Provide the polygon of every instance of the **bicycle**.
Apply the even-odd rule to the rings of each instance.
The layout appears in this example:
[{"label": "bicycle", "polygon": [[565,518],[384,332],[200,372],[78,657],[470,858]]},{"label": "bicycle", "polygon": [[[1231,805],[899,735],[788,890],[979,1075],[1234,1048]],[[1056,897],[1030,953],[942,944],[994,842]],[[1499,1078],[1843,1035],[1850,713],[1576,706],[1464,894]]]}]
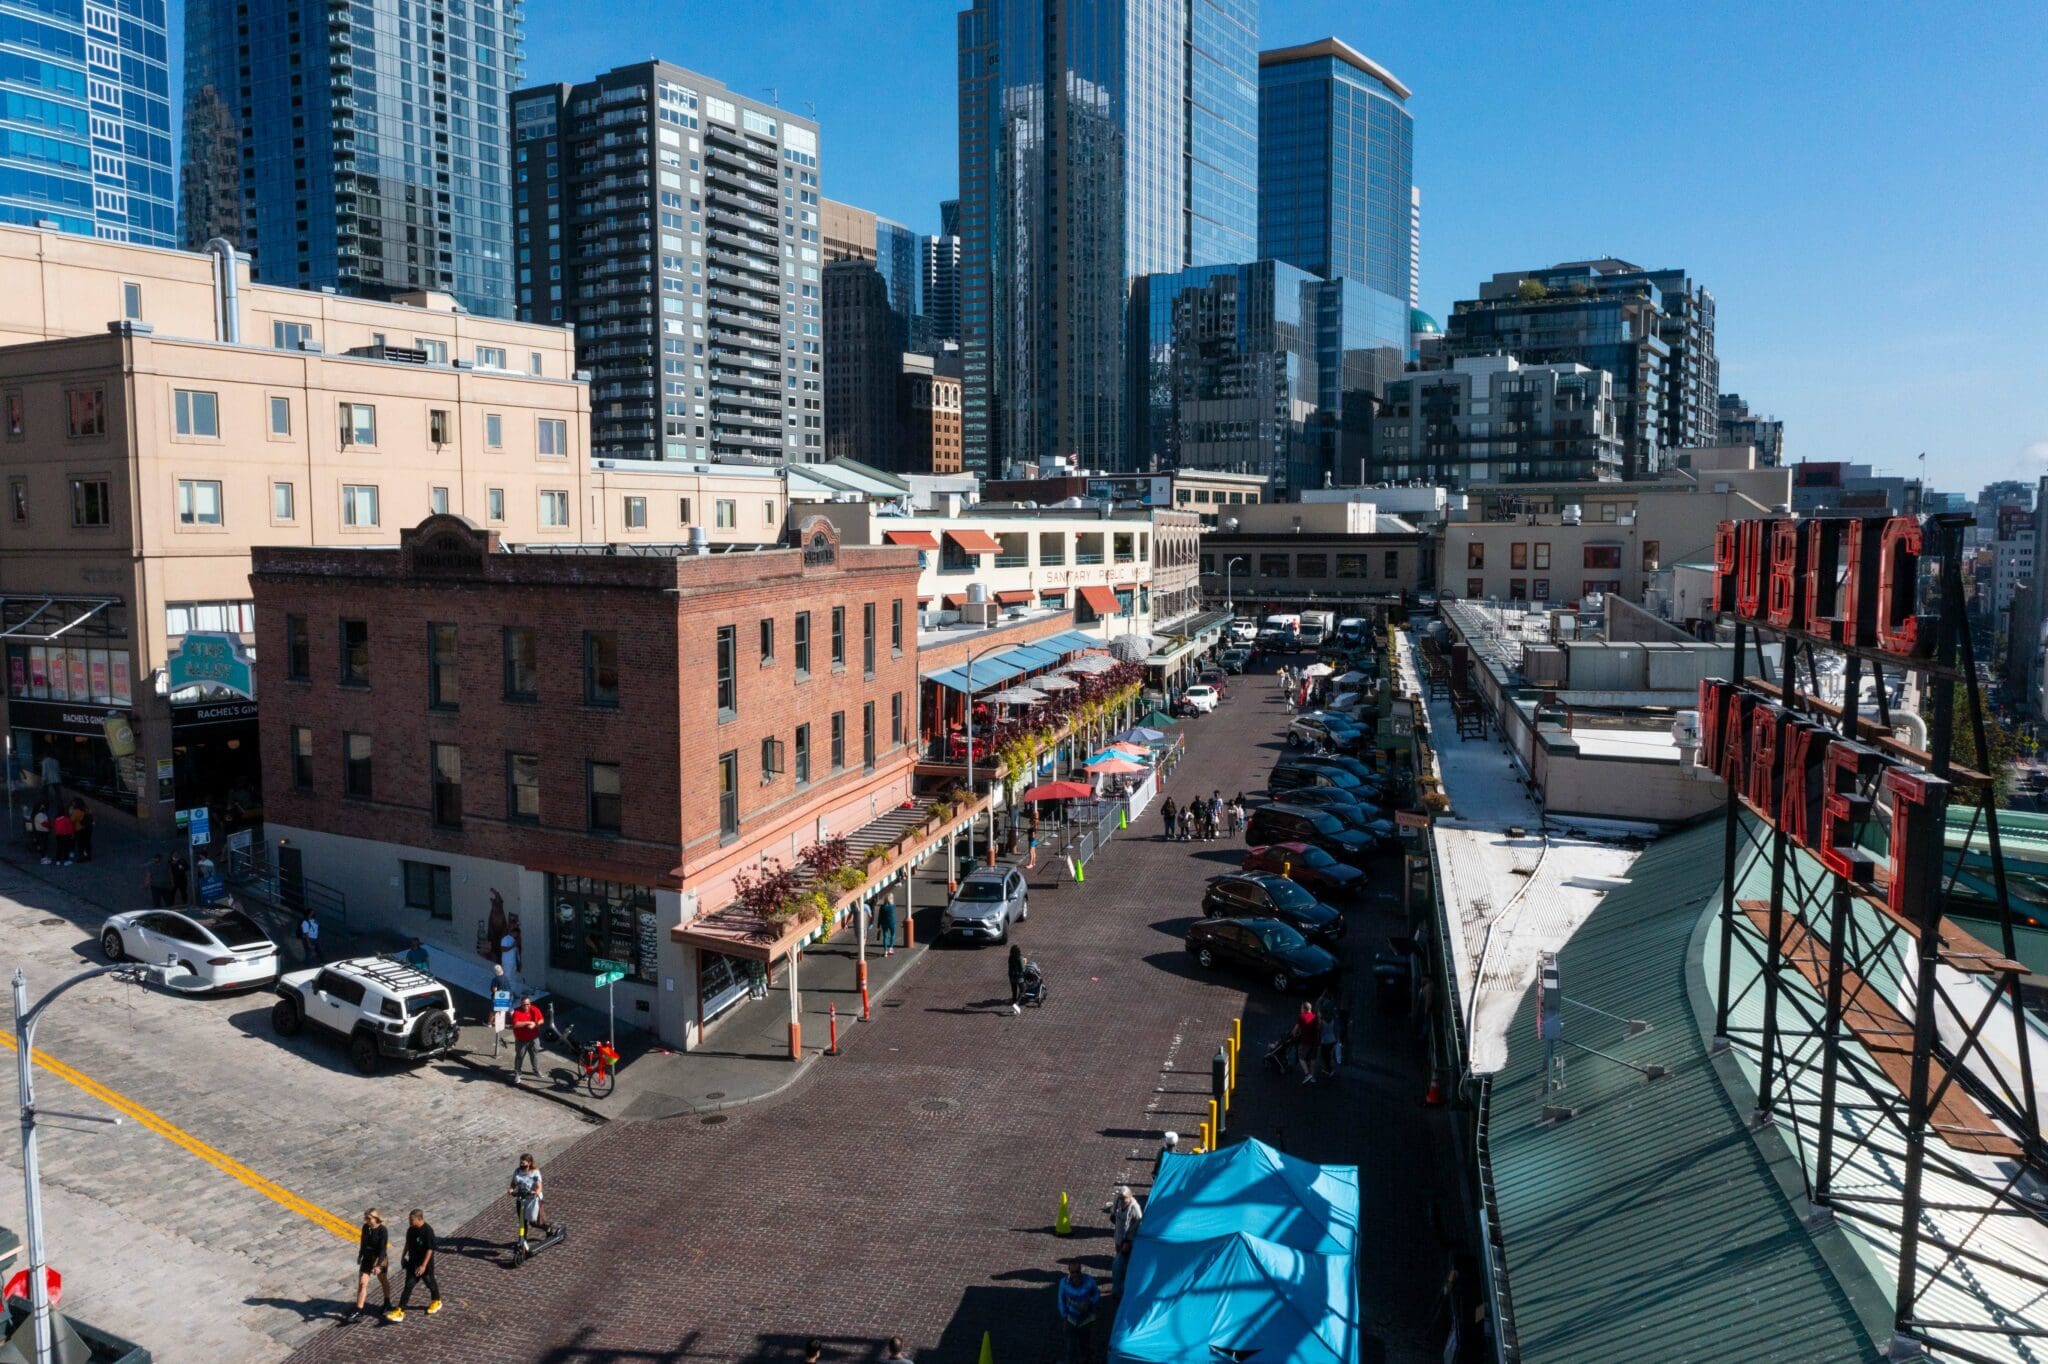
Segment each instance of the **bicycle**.
[{"label": "bicycle", "polygon": [[573,1025],[563,1026],[555,1024],[551,1008],[550,1013],[550,1028],[566,1053],[577,1063],[577,1074],[568,1082],[572,1091],[580,1082],[593,1099],[604,1099],[615,1088],[615,1068],[620,1055],[608,1040],[578,1045],[573,1036]]}]

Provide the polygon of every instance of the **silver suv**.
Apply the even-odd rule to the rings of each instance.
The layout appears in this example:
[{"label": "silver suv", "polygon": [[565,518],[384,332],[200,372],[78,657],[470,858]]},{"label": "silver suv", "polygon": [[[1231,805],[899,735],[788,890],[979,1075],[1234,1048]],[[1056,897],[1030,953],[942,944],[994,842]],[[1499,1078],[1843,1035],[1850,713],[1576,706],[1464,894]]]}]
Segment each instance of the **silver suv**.
[{"label": "silver suv", "polygon": [[1000,944],[1007,941],[1011,925],[1028,919],[1027,887],[1022,872],[1011,865],[975,869],[961,883],[944,911],[940,931],[966,939],[980,939]]},{"label": "silver suv", "polygon": [[286,974],[278,981],[279,1000],[272,1010],[272,1026],[279,1035],[294,1036],[309,1024],[346,1039],[349,1059],[359,1073],[372,1074],[383,1059],[414,1061],[440,1056],[455,1046],[458,1035],[453,999],[446,986],[419,970],[386,957],[358,957]]}]

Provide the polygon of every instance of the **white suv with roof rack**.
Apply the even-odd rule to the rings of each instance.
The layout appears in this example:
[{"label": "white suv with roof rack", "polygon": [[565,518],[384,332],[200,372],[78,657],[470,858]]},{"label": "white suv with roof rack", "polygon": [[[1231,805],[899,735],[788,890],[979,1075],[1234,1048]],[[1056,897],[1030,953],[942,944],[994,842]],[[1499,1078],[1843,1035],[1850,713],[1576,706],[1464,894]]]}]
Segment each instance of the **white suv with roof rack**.
[{"label": "white suv with roof rack", "polygon": [[459,1037],[452,997],[446,986],[419,970],[386,957],[358,957],[286,974],[278,982],[279,1001],[272,1009],[272,1028],[281,1035],[294,1036],[309,1024],[346,1039],[349,1057],[357,1072],[371,1074],[382,1059],[418,1061],[447,1053]]}]

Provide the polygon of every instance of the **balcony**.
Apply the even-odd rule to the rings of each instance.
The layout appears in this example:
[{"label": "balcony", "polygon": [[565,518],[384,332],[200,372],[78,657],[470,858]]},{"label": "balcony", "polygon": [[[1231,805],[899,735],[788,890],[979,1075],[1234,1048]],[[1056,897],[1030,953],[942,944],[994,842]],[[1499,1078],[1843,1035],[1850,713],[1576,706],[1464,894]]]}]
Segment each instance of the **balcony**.
[{"label": "balcony", "polygon": [[998,554],[994,560],[994,566],[998,568],[1017,568],[1030,566],[1029,555],[1008,555]]}]

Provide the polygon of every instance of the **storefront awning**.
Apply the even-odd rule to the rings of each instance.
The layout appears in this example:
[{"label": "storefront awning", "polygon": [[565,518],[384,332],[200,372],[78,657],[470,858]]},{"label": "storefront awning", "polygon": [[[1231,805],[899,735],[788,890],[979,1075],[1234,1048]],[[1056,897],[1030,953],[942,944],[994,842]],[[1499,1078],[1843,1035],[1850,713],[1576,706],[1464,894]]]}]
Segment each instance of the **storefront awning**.
[{"label": "storefront awning", "polygon": [[923,680],[964,693],[972,694],[988,690],[1022,674],[1026,669],[1007,662],[1005,658],[976,658],[968,667],[955,668],[928,676]]},{"label": "storefront awning", "polygon": [[946,609],[958,609],[966,605],[969,599],[968,594],[964,593],[951,593],[943,595],[942,604]]},{"label": "storefront awning", "polygon": [[933,550],[938,548],[938,541],[931,531],[920,530],[891,530],[883,532],[885,541],[888,545],[913,547],[925,550]]},{"label": "storefront awning", "polygon": [[1015,647],[998,656],[1000,661],[1015,665],[1024,670],[1033,671],[1053,666],[1062,660],[1060,653],[1043,650],[1035,645]]},{"label": "storefront awning", "polygon": [[1079,631],[1067,631],[1034,642],[1034,647],[1064,655],[1090,649],[1103,647],[1103,642]]},{"label": "storefront awning", "polygon": [[1035,596],[1031,590],[1014,590],[996,592],[996,598],[999,603],[1005,605],[1017,605],[1030,603]]},{"label": "storefront awning", "polygon": [[946,539],[953,543],[955,547],[968,554],[999,553],[1001,549],[999,542],[986,532],[975,529],[949,529],[944,532]]},{"label": "storefront awning", "polygon": [[1112,616],[1118,614],[1121,608],[1114,590],[1106,586],[1085,586],[1078,589],[1080,599],[1100,616]]},{"label": "storefront awning", "polygon": [[25,594],[0,597],[0,621],[26,613],[23,618],[0,630],[0,638],[55,640],[110,607],[121,603],[119,597],[66,597]]}]

